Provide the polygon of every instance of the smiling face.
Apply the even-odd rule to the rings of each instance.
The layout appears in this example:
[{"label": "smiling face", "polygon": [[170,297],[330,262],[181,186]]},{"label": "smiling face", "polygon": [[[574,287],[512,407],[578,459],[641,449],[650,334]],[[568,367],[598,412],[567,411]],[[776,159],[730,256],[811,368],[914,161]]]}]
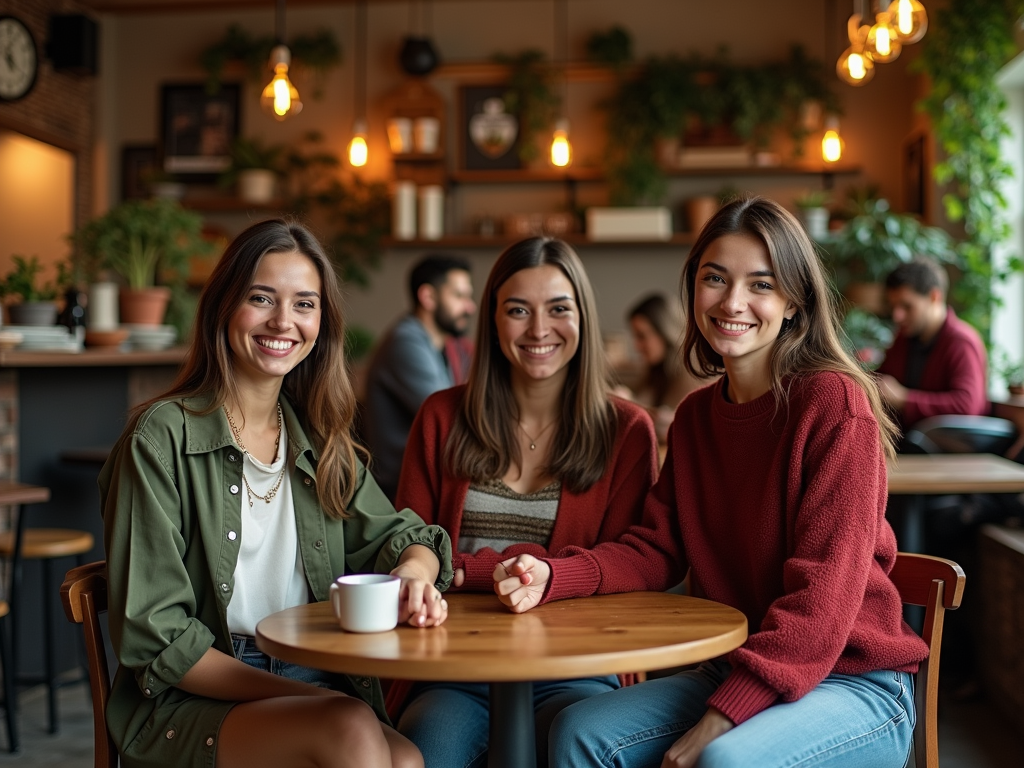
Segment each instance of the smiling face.
[{"label": "smiling face", "polygon": [[557,266],[543,265],[522,270],[512,275],[497,291],[495,317],[497,336],[502,352],[511,364],[513,382],[558,380],[564,383],[568,365],[577,352],[580,341],[580,315],[575,290],[566,275]]},{"label": "smiling face", "polygon": [[794,316],[797,308],[781,293],[767,249],[759,239],[745,234],[733,234],[721,237],[710,244],[702,255],[696,274],[693,305],[695,319],[701,333],[717,354],[721,355],[730,378],[755,376],[769,381],[771,349],[782,327],[783,320]]},{"label": "smiling face", "polygon": [[298,252],[268,253],[261,261],[245,298],[232,315],[228,328],[228,338],[236,376],[256,382],[268,379],[281,379],[305,358],[311,351],[320,329],[322,288],[319,273],[313,261]]}]

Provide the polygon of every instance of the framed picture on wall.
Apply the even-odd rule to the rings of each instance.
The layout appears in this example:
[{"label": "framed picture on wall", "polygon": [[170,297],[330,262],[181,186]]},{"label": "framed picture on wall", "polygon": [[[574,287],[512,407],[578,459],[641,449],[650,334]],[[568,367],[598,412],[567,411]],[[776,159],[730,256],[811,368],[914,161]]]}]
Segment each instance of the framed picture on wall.
[{"label": "framed picture on wall", "polygon": [[915,132],[905,143],[903,157],[903,205],[905,212],[918,216],[925,221],[928,217],[927,200],[928,178],[928,171],[926,135],[924,131]]},{"label": "framed picture on wall", "polygon": [[519,125],[517,117],[507,112],[503,96],[507,89],[505,85],[473,85],[461,87],[459,100],[460,114],[459,142],[462,168],[466,170],[502,170],[522,168],[519,156]]},{"label": "framed picture on wall", "polygon": [[140,199],[149,197],[148,178],[158,167],[157,149],[155,145],[126,145],[122,147],[121,158],[121,200]]},{"label": "framed picture on wall", "polygon": [[160,146],[163,169],[169,173],[195,175],[216,175],[227,169],[230,163],[230,146],[239,133],[240,89],[239,84],[223,84],[215,95],[208,94],[204,84],[170,84],[162,86],[161,101],[161,141]]}]

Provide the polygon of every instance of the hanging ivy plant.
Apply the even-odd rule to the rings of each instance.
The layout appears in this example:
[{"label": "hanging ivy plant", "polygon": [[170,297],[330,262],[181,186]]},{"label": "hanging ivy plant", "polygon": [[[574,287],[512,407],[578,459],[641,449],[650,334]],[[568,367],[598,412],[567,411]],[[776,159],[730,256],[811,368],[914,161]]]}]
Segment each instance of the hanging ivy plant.
[{"label": "hanging ivy plant", "polygon": [[536,138],[539,133],[551,128],[557,118],[561,100],[555,91],[553,70],[545,61],[544,54],[538,50],[530,49],[513,56],[498,54],[493,57],[496,63],[507,65],[510,71],[507,86],[503,99],[508,113],[515,115],[519,124],[519,158],[524,163],[529,163],[540,156]]},{"label": "hanging ivy plant", "polygon": [[797,157],[801,153],[807,131],[800,114],[806,102],[820,102],[827,111],[839,113],[838,100],[831,91],[826,70],[820,62],[810,59],[800,47],[794,47],[787,61],[748,66],[733,65],[724,49],[715,57],[652,57],[635,70],[627,70],[624,57],[631,48],[621,29],[592,37],[587,48],[596,61],[613,67],[617,73],[618,90],[604,105],[608,114],[609,162],[613,203],[626,205],[658,202],[665,194],[666,176],[656,157],[657,140],[677,138],[695,122],[706,128],[725,127],[740,139],[765,149],[778,129],[787,125]]},{"label": "hanging ivy plant", "polygon": [[966,318],[988,338],[992,308],[999,303],[993,291],[993,280],[1002,280],[1022,267],[1019,257],[1010,258],[1005,268],[995,268],[992,262],[992,247],[1006,240],[1010,232],[1001,186],[1012,177],[1012,169],[1000,154],[1000,141],[1010,133],[1005,118],[1006,100],[997,83],[997,73],[1016,52],[1013,29],[1024,12],[1023,0],[959,0],[937,11],[935,22],[927,37],[916,67],[930,78],[931,90],[918,106],[929,115],[936,140],[945,158],[934,167],[934,179],[946,189],[942,199],[947,217],[954,222],[962,222],[966,238],[958,247],[965,263],[963,278],[956,282],[951,296]]},{"label": "hanging ivy plant", "polygon": [[[211,95],[218,92],[225,67],[232,62],[239,62],[244,66],[249,77],[258,82],[267,76],[267,61],[276,42],[273,36],[252,37],[241,27],[235,24],[228,27],[223,39],[203,50],[200,56],[200,64],[207,76],[207,90]],[[313,73],[313,97],[318,99],[323,97],[323,87],[327,72],[342,62],[341,48],[330,31],[322,29],[316,33],[297,36],[287,43],[291,53],[293,65],[309,68]]]}]

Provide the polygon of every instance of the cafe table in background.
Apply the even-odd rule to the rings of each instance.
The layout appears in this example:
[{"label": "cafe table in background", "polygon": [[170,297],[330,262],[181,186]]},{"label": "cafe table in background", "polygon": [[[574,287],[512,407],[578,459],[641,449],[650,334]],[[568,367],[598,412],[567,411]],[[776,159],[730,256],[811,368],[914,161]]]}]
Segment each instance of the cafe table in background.
[{"label": "cafe table in background", "polygon": [[336,672],[418,681],[490,682],[490,733],[488,764],[492,768],[532,768],[535,764],[533,682],[655,670],[689,664],[720,656],[740,646],[747,638],[747,621],[740,611],[708,600],[666,593],[638,592],[552,602],[521,615],[509,612],[493,594],[448,594],[449,616],[443,626],[425,629],[401,626],[387,633],[355,634],[341,631],[329,603],[314,603],[281,611],[261,620],[256,629],[256,644],[264,653],[289,662]]}]

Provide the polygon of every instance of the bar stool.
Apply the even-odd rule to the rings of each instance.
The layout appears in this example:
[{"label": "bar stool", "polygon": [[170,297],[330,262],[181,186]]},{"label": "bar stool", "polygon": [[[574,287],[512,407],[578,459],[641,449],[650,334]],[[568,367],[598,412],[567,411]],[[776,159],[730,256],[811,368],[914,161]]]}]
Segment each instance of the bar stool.
[{"label": "bar stool", "polygon": [[[4,555],[9,567],[4,569],[3,587],[5,600],[0,600],[0,663],[2,667],[5,710],[9,741],[9,750],[14,753],[18,748],[18,735],[16,723],[16,705],[14,679],[16,675],[16,665],[10,642],[13,635],[13,627],[9,627],[13,620],[10,610],[15,596],[15,584],[20,576],[20,558]],[[5,542],[12,553],[19,554],[23,531],[23,505],[47,502],[51,496],[48,488],[28,485],[6,480],[0,480],[0,507],[9,507],[12,511],[9,530],[0,534],[0,539]],[[11,542],[13,533],[13,546]]]},{"label": "bar stool", "polygon": [[[0,534],[0,556],[11,562],[10,601],[12,612],[12,630],[13,638],[11,660],[12,677],[16,677],[18,658],[17,622],[22,578],[22,563],[25,559],[42,560],[43,616],[44,644],[45,648],[44,675],[40,678],[18,678],[19,682],[46,684],[48,691],[49,731],[53,735],[58,729],[56,692],[63,682],[57,679],[57,661],[52,607],[48,600],[56,591],[53,567],[58,558],[74,556],[77,564],[81,564],[82,556],[93,549],[94,539],[91,533],[74,529],[26,527],[24,511],[19,508],[14,530]],[[46,501],[50,498],[49,489],[15,483],[2,483],[25,494],[30,489],[36,492],[35,501]],[[19,504],[8,500],[0,493],[0,504]],[[30,502],[22,500],[19,505]]]}]

